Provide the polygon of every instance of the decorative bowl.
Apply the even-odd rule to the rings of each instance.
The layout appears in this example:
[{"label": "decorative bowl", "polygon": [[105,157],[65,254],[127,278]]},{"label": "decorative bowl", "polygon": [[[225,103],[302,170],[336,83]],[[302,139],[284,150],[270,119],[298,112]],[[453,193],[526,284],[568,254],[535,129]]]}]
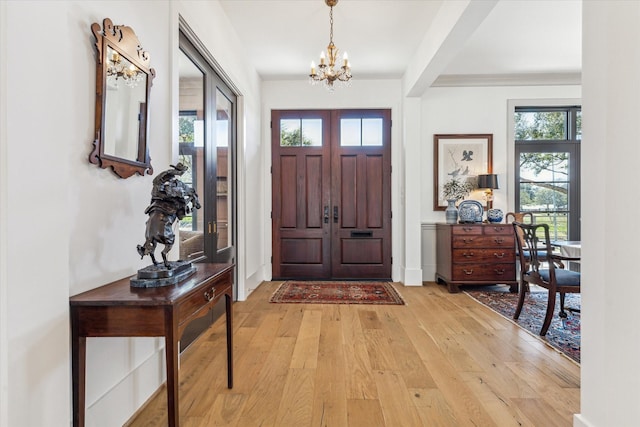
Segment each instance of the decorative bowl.
[{"label": "decorative bowl", "polygon": [[469,223],[482,222],[483,212],[483,208],[480,202],[473,200],[466,200],[459,203],[458,210],[459,222],[464,223]]},{"label": "decorative bowl", "polygon": [[489,222],[494,223],[500,223],[503,219],[503,211],[500,209],[489,209],[487,212],[487,218]]}]

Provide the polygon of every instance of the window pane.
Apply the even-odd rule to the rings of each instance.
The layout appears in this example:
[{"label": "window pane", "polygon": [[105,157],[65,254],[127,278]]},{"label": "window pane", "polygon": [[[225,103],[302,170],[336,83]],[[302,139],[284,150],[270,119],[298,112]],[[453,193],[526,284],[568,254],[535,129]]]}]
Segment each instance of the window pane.
[{"label": "window pane", "polygon": [[340,124],[340,146],[360,146],[362,138],[361,131],[361,119],[341,119]]},{"label": "window pane", "polygon": [[568,236],[568,214],[565,212],[557,212],[553,213],[534,213],[534,222],[537,224],[549,224],[549,233],[551,241],[558,240],[570,240]]},{"label": "window pane", "polygon": [[569,164],[570,158],[568,153],[546,152],[539,152],[535,153],[520,153],[519,211],[534,211],[535,223],[548,223],[550,230],[550,239],[555,240],[568,240],[568,223],[570,184],[569,179]]},{"label": "window pane", "polygon": [[569,153],[563,152],[533,152],[531,153],[521,153],[520,158],[520,177],[521,181],[529,180],[534,181],[556,181],[558,180],[567,181],[569,174]]},{"label": "window pane", "polygon": [[281,119],[280,123],[281,135],[280,146],[322,146],[322,119],[297,119]]},{"label": "window pane", "polygon": [[382,118],[376,118],[374,119],[362,119],[362,146],[383,146],[383,122]]},{"label": "window pane", "polygon": [[520,183],[520,212],[524,212],[528,211],[535,212],[537,211],[552,212],[568,211],[568,182],[554,182],[524,183]]},{"label": "window pane", "polygon": [[302,145],[309,146],[322,146],[322,119],[302,119]]},{"label": "window pane", "polygon": [[516,140],[567,140],[567,111],[539,111],[537,112],[515,112],[515,136]]},{"label": "window pane", "polygon": [[582,119],[581,110],[580,110],[576,112],[576,138],[577,140],[581,140],[582,132],[581,123],[582,125]]},{"label": "window pane", "polygon": [[281,135],[280,142],[280,146],[301,146],[301,119],[281,119],[280,123]]}]

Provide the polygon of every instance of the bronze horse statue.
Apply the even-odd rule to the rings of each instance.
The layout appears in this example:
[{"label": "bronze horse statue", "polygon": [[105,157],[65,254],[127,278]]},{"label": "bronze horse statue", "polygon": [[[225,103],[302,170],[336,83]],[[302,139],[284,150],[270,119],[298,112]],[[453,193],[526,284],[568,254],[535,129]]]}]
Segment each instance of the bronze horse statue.
[{"label": "bronze horse statue", "polygon": [[171,265],[167,259],[167,255],[175,241],[175,235],[173,231],[173,225],[177,219],[181,219],[193,209],[200,209],[201,205],[194,189],[177,178],[189,168],[181,163],[175,166],[171,165],[172,169],[160,173],[153,181],[152,199],[150,204],[144,212],[150,216],[146,222],[145,243],[137,246],[137,250],[142,259],[146,255],[150,256],[154,266],[158,266],[154,253],[158,243],[164,244],[164,248],[161,252],[164,266],[171,270]]}]

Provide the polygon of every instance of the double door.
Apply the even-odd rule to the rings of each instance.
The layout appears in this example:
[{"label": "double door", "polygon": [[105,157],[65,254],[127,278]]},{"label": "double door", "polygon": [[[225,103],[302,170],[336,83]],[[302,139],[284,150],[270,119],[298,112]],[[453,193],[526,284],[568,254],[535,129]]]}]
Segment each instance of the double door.
[{"label": "double door", "polygon": [[273,110],[272,116],[272,195],[273,277],[281,279],[389,279],[391,274],[391,189],[390,110],[324,110],[310,111]]}]

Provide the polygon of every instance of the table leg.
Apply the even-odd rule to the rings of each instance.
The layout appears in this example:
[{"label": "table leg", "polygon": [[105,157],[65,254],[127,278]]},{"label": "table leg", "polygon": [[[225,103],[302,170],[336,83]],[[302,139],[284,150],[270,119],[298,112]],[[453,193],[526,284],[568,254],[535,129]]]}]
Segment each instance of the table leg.
[{"label": "table leg", "polygon": [[228,381],[228,387],[230,390],[233,386],[233,359],[232,352],[233,348],[232,335],[233,337],[232,328],[233,328],[232,323],[233,314],[232,313],[232,294],[225,294],[226,304],[226,321],[227,343],[227,359]]},{"label": "table leg", "polygon": [[73,406],[73,427],[84,427],[85,423],[85,390],[86,368],[86,337],[79,337],[76,324],[72,329],[72,374],[73,390],[72,394]]},{"label": "table leg", "polygon": [[166,363],[166,372],[168,423],[169,427],[175,427],[179,426],[179,394],[178,365],[178,353],[177,332],[177,326],[175,325],[173,314],[169,308],[165,315],[165,341]]}]

